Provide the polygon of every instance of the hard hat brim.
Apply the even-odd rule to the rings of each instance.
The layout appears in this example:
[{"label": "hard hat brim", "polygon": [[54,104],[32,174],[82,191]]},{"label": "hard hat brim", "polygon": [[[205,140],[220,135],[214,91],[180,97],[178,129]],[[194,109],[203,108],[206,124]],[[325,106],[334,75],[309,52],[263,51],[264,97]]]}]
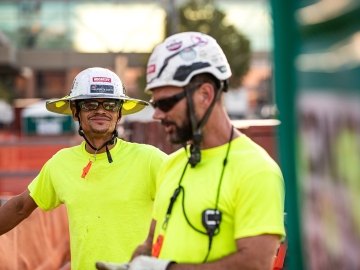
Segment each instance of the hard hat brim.
[{"label": "hard hat brim", "polygon": [[[88,99],[93,98],[95,97],[82,96],[75,98],[69,96],[65,96],[65,97],[58,99],[51,99],[46,101],[46,108],[48,111],[60,114],[67,115],[72,115],[72,112],[70,106],[70,102],[75,100]],[[121,111],[122,115],[127,115],[135,113],[140,111],[150,104],[149,103],[145,101],[128,97],[114,98],[108,98],[112,99],[123,100],[124,102]]]}]

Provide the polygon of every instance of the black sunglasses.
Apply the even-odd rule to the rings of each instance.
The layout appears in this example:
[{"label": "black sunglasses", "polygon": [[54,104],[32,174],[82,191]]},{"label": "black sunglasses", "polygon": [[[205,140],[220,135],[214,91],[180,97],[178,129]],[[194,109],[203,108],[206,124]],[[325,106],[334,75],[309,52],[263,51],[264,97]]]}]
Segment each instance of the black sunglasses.
[{"label": "black sunglasses", "polygon": [[96,100],[81,100],[83,101],[79,101],[78,104],[81,110],[86,111],[88,111],[97,110],[101,104],[102,106],[105,110],[115,112],[120,111],[120,110],[122,106],[123,102],[119,100],[106,100],[101,102]]},{"label": "black sunglasses", "polygon": [[155,101],[150,100],[150,104],[152,105],[154,109],[159,108],[161,111],[166,112],[170,111],[178,102],[186,96],[186,91],[182,91],[184,92],[181,92],[172,96]]}]

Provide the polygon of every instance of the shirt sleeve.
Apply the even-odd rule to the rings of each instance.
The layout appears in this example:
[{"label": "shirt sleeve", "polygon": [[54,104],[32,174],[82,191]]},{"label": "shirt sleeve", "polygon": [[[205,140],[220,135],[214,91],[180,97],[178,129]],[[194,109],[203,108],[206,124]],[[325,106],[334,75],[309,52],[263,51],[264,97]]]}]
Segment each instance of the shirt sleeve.
[{"label": "shirt sleeve", "polygon": [[39,207],[44,210],[50,210],[59,206],[61,202],[57,194],[53,184],[51,175],[50,170],[50,164],[49,160],[42,168],[40,172],[34,180],[29,184],[28,188],[30,192],[30,195],[34,200]]},{"label": "shirt sleeve", "polygon": [[237,193],[235,208],[235,229],[234,233],[235,239],[264,234],[276,234],[285,237],[284,218],[284,181],[280,169],[274,168],[266,168],[250,175],[241,181],[241,184]]},{"label": "shirt sleeve", "polygon": [[150,176],[149,178],[151,182],[150,185],[150,189],[151,197],[154,201],[156,193],[159,188],[160,184],[160,179],[158,176],[161,166],[167,157],[167,154],[156,148],[152,151],[151,155],[150,168]]}]

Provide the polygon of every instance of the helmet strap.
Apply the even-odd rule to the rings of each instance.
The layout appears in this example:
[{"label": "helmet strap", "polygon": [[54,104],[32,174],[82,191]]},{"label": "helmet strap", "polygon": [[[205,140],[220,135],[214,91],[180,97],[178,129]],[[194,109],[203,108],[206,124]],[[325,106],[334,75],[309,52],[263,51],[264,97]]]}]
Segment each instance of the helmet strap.
[{"label": "helmet strap", "polygon": [[114,130],[110,139],[104,143],[101,147],[97,148],[93,146],[87,138],[83,130],[82,129],[81,125],[79,125],[79,129],[78,131],[80,136],[82,136],[86,142],[95,152],[96,153],[100,150],[105,147],[108,160],[109,163],[112,163],[113,161],[112,157],[109,150],[108,145],[112,145],[115,143],[118,136],[118,133],[116,129]]},{"label": "helmet strap", "polygon": [[185,88],[188,107],[188,115],[190,120],[192,132],[192,142],[190,145],[190,153],[189,162],[192,168],[194,167],[200,162],[201,158],[200,145],[202,138],[202,134],[201,129],[197,128],[198,124],[197,120],[195,116],[195,112],[193,102],[193,95],[194,91],[196,88],[187,89]]},{"label": "helmet strap", "polygon": [[201,160],[201,155],[200,146],[202,139],[202,129],[206,123],[214,107],[216,102],[220,97],[222,91],[224,87],[224,82],[220,82],[220,86],[217,90],[216,94],[210,105],[204,115],[202,119],[198,122],[195,116],[195,110],[193,102],[193,95],[195,88],[191,88],[187,89],[185,88],[188,106],[188,112],[191,123],[192,131],[192,142],[190,145],[190,153],[189,162],[192,168],[196,166]]},{"label": "helmet strap", "polygon": [[86,142],[90,147],[90,148],[94,150],[95,152],[96,153],[104,147],[105,147],[108,160],[109,163],[112,163],[113,161],[112,157],[108,148],[108,145],[112,145],[115,143],[118,136],[118,133],[116,129],[115,128],[110,139],[104,143],[101,147],[97,148],[93,146],[87,138],[82,128],[81,123],[80,116],[79,118],[78,108],[76,108],[77,110],[76,114],[79,124],[78,134],[83,137]]}]

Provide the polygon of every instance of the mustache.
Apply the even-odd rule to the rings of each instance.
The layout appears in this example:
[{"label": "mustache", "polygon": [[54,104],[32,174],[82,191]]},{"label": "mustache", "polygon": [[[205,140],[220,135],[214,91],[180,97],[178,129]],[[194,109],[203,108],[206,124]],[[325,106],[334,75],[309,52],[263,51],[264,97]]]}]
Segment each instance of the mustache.
[{"label": "mustache", "polygon": [[160,124],[161,122],[161,125],[165,126],[172,125],[176,125],[175,122],[166,120],[161,120]]},{"label": "mustache", "polygon": [[98,116],[106,118],[110,120],[112,119],[112,117],[104,113],[100,113],[96,112],[93,114],[89,115],[88,119],[89,118],[90,119],[94,117],[98,117]]}]

